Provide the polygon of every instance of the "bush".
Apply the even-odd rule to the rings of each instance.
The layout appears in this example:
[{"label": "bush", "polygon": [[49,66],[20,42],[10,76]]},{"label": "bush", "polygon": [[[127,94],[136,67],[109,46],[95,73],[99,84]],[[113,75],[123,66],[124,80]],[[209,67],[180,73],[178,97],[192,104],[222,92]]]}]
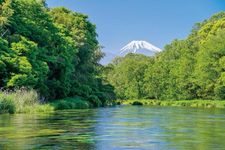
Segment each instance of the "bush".
[{"label": "bush", "polygon": [[11,100],[13,99],[9,99],[11,98],[4,96],[6,95],[1,95],[0,98],[0,113],[8,113],[12,114],[15,113],[16,109],[15,108],[15,103]]},{"label": "bush", "polygon": [[143,105],[143,103],[136,101],[132,103],[132,105],[141,106]]},{"label": "bush", "polygon": [[98,107],[102,106],[102,103],[98,97],[94,95],[90,95],[88,98],[88,101],[92,103],[94,106],[94,107]]},{"label": "bush", "polygon": [[57,110],[73,109],[86,109],[91,107],[91,104],[90,103],[86,101],[76,97],[77,98],[70,98],[64,99],[53,101],[50,105],[54,107],[56,111]]},{"label": "bush", "polygon": [[206,108],[225,108],[225,100],[178,100],[180,101],[172,100],[165,100],[161,101],[157,100],[150,100],[144,99],[146,100],[117,100],[116,103],[124,105],[140,105],[157,106],[164,106],[181,107],[189,107]]},{"label": "bush", "polygon": [[11,93],[11,96],[16,106],[16,112],[24,112],[24,108],[25,106],[28,107],[33,107],[40,104],[39,99],[38,93],[34,90],[19,89],[21,90],[16,90],[16,91]]},{"label": "bush", "polygon": [[216,86],[214,90],[216,97],[216,99],[225,99],[225,86],[219,85],[221,86]]},{"label": "bush", "polygon": [[18,113],[28,113],[45,112],[51,112],[53,109],[53,107],[49,105],[41,105],[38,94],[35,90],[19,89],[18,90],[12,91],[0,91],[0,113],[11,113],[9,114]]}]

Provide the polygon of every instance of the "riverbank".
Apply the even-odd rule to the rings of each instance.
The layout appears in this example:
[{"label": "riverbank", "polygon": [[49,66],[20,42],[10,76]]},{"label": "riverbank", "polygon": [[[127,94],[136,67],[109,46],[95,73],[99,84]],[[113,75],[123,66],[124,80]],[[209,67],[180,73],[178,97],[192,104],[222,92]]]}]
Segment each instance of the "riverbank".
[{"label": "riverbank", "polygon": [[21,90],[11,91],[0,91],[0,112],[1,114],[8,113],[12,114],[17,113],[28,113],[51,112],[55,109],[49,104],[41,104],[38,94],[35,90],[31,90],[19,89]]},{"label": "riverbank", "polygon": [[[54,100],[46,102],[41,102],[39,97],[36,91],[34,90],[25,90],[21,89],[23,90],[18,90],[11,92],[4,92],[0,91],[0,114],[8,113],[12,114],[19,113],[28,113],[32,114],[37,113],[50,113],[58,110],[75,109],[85,109],[97,107],[92,103],[91,102],[80,97],[66,98],[64,99]],[[158,106],[163,106],[186,107],[209,108],[225,108],[225,100],[221,101],[209,100],[181,100],[177,101],[167,100],[148,100],[144,99],[146,100],[117,100],[111,104],[109,105],[113,105],[113,103],[120,105],[135,105]]]},{"label": "riverbank", "polygon": [[79,97],[68,98],[50,101],[48,102],[40,101],[38,94],[35,90],[26,90],[20,89],[22,90],[10,91],[0,91],[0,114],[4,114],[7,113],[11,114],[20,113],[32,113],[30,114],[39,113],[49,113],[53,112],[57,110],[74,109],[84,109],[93,108],[94,106],[93,104]]},{"label": "riverbank", "polygon": [[183,107],[188,107],[205,108],[225,108],[225,100],[220,100],[222,101],[216,100],[175,100],[177,101],[171,100],[117,100],[116,103],[122,105],[138,105],[155,106],[166,106]]}]

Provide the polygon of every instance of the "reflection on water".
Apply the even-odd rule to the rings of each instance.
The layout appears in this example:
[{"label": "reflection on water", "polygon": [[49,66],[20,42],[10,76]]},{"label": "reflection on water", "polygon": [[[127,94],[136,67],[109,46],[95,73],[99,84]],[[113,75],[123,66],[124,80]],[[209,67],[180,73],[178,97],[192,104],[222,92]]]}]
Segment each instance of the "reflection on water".
[{"label": "reflection on water", "polygon": [[21,150],[28,149],[72,149],[89,150],[132,149],[144,150],[155,149],[159,150],[161,149],[182,150],[191,149],[202,150],[221,149],[225,148],[225,110],[221,109],[201,109],[185,108],[163,107],[149,107],[127,106],[120,106],[122,107],[95,109],[91,110],[81,110],[65,111],[47,115],[0,115],[0,149],[17,149]]}]

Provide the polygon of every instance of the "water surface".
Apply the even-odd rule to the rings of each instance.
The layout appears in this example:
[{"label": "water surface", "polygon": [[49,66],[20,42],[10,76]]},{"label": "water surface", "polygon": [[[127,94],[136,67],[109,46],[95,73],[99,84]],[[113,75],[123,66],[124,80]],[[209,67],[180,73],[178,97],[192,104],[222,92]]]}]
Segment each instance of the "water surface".
[{"label": "water surface", "polygon": [[29,115],[25,114],[9,115],[0,115],[0,149],[26,150],[27,149],[50,149],[63,150],[68,149],[91,150],[114,150],[127,149],[150,150],[148,149],[167,150],[200,150],[225,149],[225,109],[205,109],[166,107],[152,107],[130,106],[119,106],[121,107],[95,109],[89,110],[83,110],[63,111],[45,115]]}]

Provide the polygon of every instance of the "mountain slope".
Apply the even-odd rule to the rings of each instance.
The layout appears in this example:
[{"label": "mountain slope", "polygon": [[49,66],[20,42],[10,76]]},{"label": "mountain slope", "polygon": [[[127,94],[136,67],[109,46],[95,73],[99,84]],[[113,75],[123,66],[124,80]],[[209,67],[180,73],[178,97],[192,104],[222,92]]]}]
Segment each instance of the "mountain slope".
[{"label": "mountain slope", "polygon": [[122,54],[123,53],[137,53],[138,50],[144,49],[154,53],[160,52],[163,51],[159,48],[145,41],[133,41],[131,42],[122,48],[120,53]]}]

